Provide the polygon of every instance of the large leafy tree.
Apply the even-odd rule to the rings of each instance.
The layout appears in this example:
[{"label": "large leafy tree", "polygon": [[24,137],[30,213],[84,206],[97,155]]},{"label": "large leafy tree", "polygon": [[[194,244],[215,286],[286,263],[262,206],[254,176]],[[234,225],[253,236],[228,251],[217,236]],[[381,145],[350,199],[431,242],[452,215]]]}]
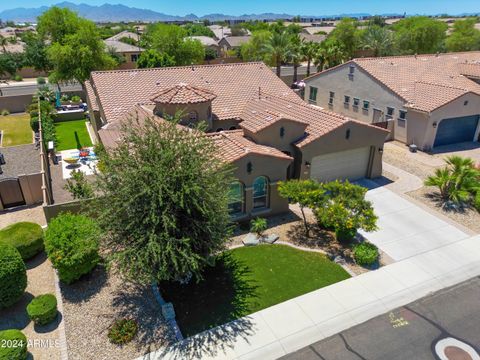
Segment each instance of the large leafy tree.
[{"label": "large leafy tree", "polygon": [[39,36],[30,32],[29,34],[24,36],[23,40],[26,44],[25,53],[24,51],[25,61],[25,65],[32,67],[36,70],[41,71],[46,71],[50,70],[52,65],[49,60],[47,54],[47,46],[44,40]]},{"label": "large leafy tree", "polygon": [[394,37],[392,32],[385,27],[381,27],[377,25],[372,25],[367,28],[362,34],[361,38],[360,43],[363,49],[367,49],[372,51],[374,57],[392,55],[394,50]]},{"label": "large leafy tree", "polygon": [[359,48],[360,40],[360,33],[358,29],[358,21],[350,18],[343,18],[337,25],[333,31],[329,34],[328,39],[332,44],[336,44],[343,49],[348,60],[354,57],[355,51]]},{"label": "large leafy tree", "polygon": [[215,35],[211,29],[206,26],[202,24],[186,24],[184,27],[188,36],[205,36],[213,38],[215,37]]},{"label": "large leafy tree", "polygon": [[396,35],[396,40],[400,54],[414,54],[435,53],[444,49],[446,33],[448,26],[447,24],[441,21],[422,16],[416,16],[403,19],[393,25]]},{"label": "large leafy tree", "polygon": [[148,284],[152,281],[179,279],[191,274],[201,276],[201,271],[209,262],[212,256],[223,250],[229,236],[230,222],[228,211],[228,197],[232,171],[217,155],[218,151],[211,139],[198,130],[188,130],[178,125],[176,120],[161,121],[133,117],[125,122],[122,127],[123,137],[114,149],[100,152],[102,173],[98,175],[97,184],[98,197],[94,202],[94,213],[105,233],[104,245],[107,251],[109,260],[125,277]]},{"label": "large leafy tree", "polygon": [[271,32],[267,30],[257,30],[252,33],[250,40],[246,43],[242,44],[241,49],[241,56],[244,61],[263,61],[267,60],[267,55],[265,49],[266,45],[269,41],[271,36]]},{"label": "large leafy tree", "polygon": [[63,43],[67,35],[70,35],[75,33],[81,25],[81,20],[76,13],[66,8],[61,8],[56,6],[55,5],[38,17],[38,22],[37,29],[38,33],[42,38],[47,39],[53,43]]},{"label": "large leafy tree", "polygon": [[311,64],[319,50],[319,45],[320,44],[309,41],[310,42],[304,42],[302,45],[301,50],[305,59],[307,62],[307,72],[306,74],[307,78],[310,74],[311,70]]},{"label": "large leafy tree", "polygon": [[451,35],[446,39],[446,46],[448,51],[472,51],[480,49],[480,30],[475,28],[477,20],[476,18],[470,18],[468,19],[455,21]]},{"label": "large leafy tree", "polygon": [[136,65],[140,68],[146,68],[163,67],[174,66],[176,61],[172,57],[167,54],[158,52],[157,50],[152,49],[148,49],[142,53],[139,58]]}]

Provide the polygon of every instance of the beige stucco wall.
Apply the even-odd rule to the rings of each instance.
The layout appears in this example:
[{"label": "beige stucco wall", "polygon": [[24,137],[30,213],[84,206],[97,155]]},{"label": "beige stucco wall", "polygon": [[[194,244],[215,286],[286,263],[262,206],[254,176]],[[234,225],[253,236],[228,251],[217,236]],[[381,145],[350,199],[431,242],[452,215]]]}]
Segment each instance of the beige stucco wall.
[{"label": "beige stucco wall", "polygon": [[[304,136],[307,125],[296,122],[286,119],[281,119],[270,126],[256,133],[251,133],[250,131],[244,130],[245,136],[249,137],[257,143],[273,147],[284,152],[288,152],[293,155],[294,153],[294,147],[292,143]],[[283,127],[285,131],[283,137],[280,136],[280,129]]]},{"label": "beige stucco wall", "polygon": [[[407,121],[408,137],[407,142],[408,144],[415,143],[419,148],[427,151],[432,149],[435,139],[437,131],[442,120],[451,118],[468,116],[480,114],[480,95],[469,93],[462,96],[448,104],[430,113],[423,113],[410,110],[407,116]],[[478,138],[479,129],[477,127],[476,138],[477,140]],[[434,129],[433,125],[434,123],[438,124]],[[468,101],[467,105],[463,104]],[[474,141],[473,136],[471,141]]]},{"label": "beige stucco wall", "polygon": [[38,204],[43,202],[42,185],[42,177],[40,173],[36,173],[38,174],[20,175],[19,174],[18,178],[22,191],[25,201],[26,205]]},{"label": "beige stucco wall", "polygon": [[[319,155],[337,152],[370,146],[371,148],[371,157],[367,177],[372,178],[381,176],[382,170],[382,157],[384,141],[387,133],[380,129],[362,126],[353,122],[350,122],[327,134],[307,145],[301,148],[301,161],[296,166],[296,176],[305,179],[310,178],[310,172],[305,163],[307,162],[312,163],[312,158]],[[350,128],[350,137],[346,140],[346,131]]]},{"label": "beige stucco wall", "polygon": [[[387,114],[387,107],[391,107],[395,109],[394,116],[394,124],[393,135],[395,139],[404,142],[406,141],[406,128],[398,127],[398,117],[400,109],[405,110],[404,105],[405,101],[403,100],[369,75],[362,69],[355,65],[354,75],[350,77],[350,63],[347,63],[334,69],[320,73],[312,77],[306,79],[305,100],[309,103],[310,87],[313,86],[318,88],[316,105],[347,116],[359,120],[369,123],[373,122],[373,109],[375,108]],[[364,100],[370,101],[370,109],[367,111],[362,110]],[[330,91],[335,93],[333,105],[329,105]],[[353,98],[361,99],[358,108],[353,107]],[[344,105],[344,95],[350,96],[350,102],[349,106]]]},{"label": "beige stucco wall", "polygon": [[[287,169],[291,162],[287,160],[268,156],[250,154],[234,162],[233,165],[235,168],[234,173],[234,177],[240,181],[245,185],[245,213],[243,216],[234,218],[235,221],[243,221],[258,216],[266,217],[286,212],[288,211],[288,201],[279,195],[277,189],[277,181],[286,181],[286,175]],[[254,180],[260,176],[265,176],[270,180],[269,205],[267,209],[253,210],[253,190],[252,188]],[[252,172],[248,174],[247,169],[247,165],[250,161],[252,165]]]}]

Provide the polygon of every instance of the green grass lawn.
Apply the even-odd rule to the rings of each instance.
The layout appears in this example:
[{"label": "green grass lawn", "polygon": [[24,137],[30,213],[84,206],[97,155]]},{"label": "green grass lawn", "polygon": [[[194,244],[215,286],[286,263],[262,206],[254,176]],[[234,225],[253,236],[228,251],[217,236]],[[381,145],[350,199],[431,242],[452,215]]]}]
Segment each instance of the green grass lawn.
[{"label": "green grass lawn", "polygon": [[56,146],[56,150],[59,151],[73,149],[78,149],[82,147],[87,147],[92,146],[92,143],[86,127],[86,122],[85,118],[80,120],[67,121],[59,122],[55,123],[56,139],[57,139]]},{"label": "green grass lawn", "polygon": [[301,295],[348,278],[351,276],[340,266],[332,262],[322,254],[298,250],[282,245],[262,245],[253,247],[244,247],[228,251],[218,258],[214,267],[206,269],[203,281],[197,283],[193,280],[189,285],[181,285],[177,282],[166,282],[160,283],[160,290],[165,300],[173,303],[179,325],[184,336],[189,336]]},{"label": "green grass lawn", "polygon": [[30,116],[27,114],[22,114],[18,115],[14,115],[0,116],[0,130],[3,130],[3,135],[2,146],[6,147],[25,144],[29,144],[33,143],[33,134],[32,130],[30,126]]}]

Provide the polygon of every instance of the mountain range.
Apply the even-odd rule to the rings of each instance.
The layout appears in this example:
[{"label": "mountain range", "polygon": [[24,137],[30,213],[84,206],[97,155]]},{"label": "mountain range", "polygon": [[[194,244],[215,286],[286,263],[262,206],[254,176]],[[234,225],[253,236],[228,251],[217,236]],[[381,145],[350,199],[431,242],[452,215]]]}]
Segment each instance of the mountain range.
[{"label": "mountain range", "polygon": [[[146,9],[141,9],[118,4],[105,4],[98,6],[93,6],[85,4],[76,4],[69,2],[62,2],[55,5],[64,8],[68,8],[76,12],[81,16],[96,22],[117,22],[142,21],[146,22],[163,21],[194,21],[207,19],[211,21],[234,20],[265,20],[286,19],[291,18],[295,15],[287,14],[272,13],[252,14],[246,14],[238,16],[222,14],[210,14],[199,17],[193,14],[181,16],[170,15]],[[37,8],[17,8],[0,11],[0,19],[4,21],[25,22],[35,22],[38,16],[50,8],[46,6],[42,6]],[[346,16],[359,18],[360,17],[369,16],[369,14],[359,13],[357,14],[343,14],[328,17],[344,17]],[[318,15],[316,16],[301,16],[308,18],[317,19],[326,17]]]}]

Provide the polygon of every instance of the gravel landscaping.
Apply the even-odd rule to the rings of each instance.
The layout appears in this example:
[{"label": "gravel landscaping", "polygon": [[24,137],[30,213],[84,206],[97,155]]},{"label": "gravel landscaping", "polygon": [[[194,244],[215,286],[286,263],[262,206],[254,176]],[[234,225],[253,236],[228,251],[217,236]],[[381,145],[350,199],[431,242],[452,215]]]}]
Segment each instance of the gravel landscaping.
[{"label": "gravel landscaping", "polygon": [[[161,315],[160,308],[157,304],[150,286],[142,286],[126,283],[116,274],[107,273],[103,267],[98,266],[93,272],[85,276],[72,285],[61,284],[61,288],[64,305],[65,328],[68,347],[69,360],[84,360],[88,359],[103,360],[115,360],[134,359],[169,344],[174,341],[174,336],[167,326]],[[119,318],[131,318],[138,321],[139,329],[132,342],[122,346],[111,344],[107,336],[108,330],[112,323]]]},{"label": "gravel landscaping", "polygon": [[407,195],[423,203],[433,209],[440,212],[452,220],[480,234],[480,213],[475,210],[476,209],[467,208],[460,211],[448,210],[442,207],[442,203],[438,199],[438,193],[436,188],[425,186],[417,190],[407,193]]}]

